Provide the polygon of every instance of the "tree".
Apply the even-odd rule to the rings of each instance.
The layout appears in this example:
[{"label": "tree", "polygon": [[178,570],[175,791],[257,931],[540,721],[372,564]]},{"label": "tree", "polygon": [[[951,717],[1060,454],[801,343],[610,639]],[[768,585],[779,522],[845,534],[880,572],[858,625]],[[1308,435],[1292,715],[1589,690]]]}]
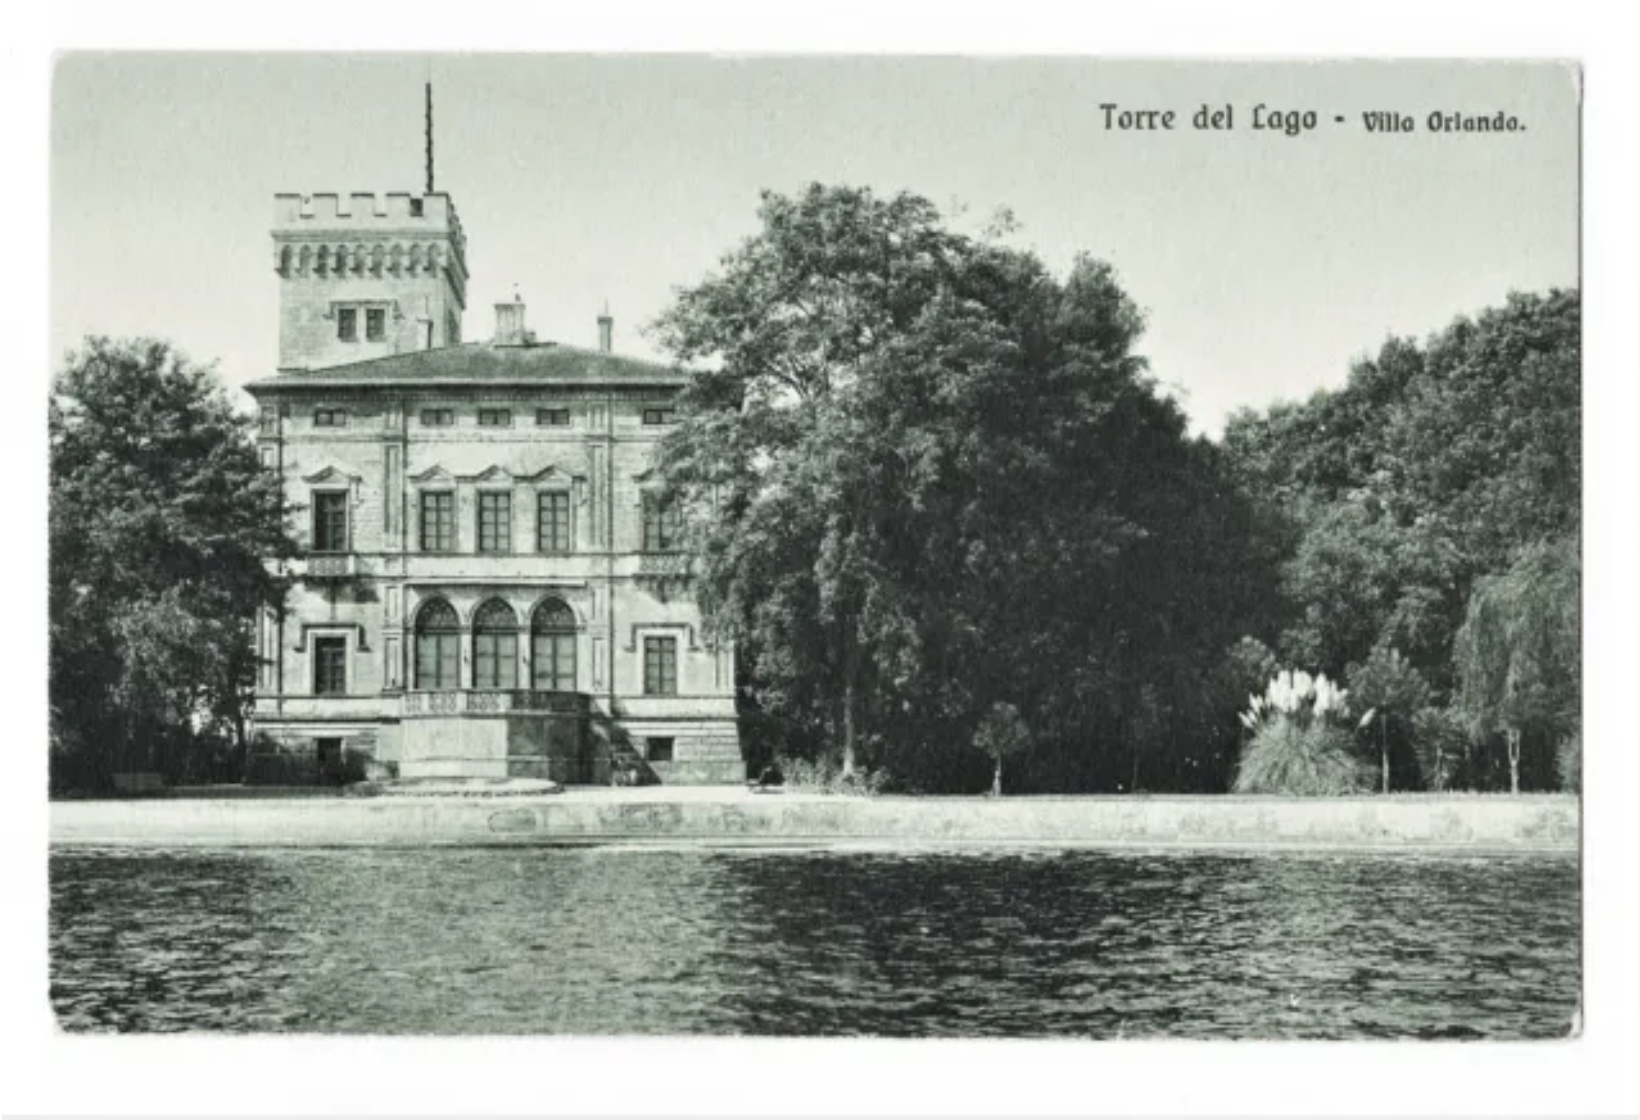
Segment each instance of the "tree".
[{"label": "tree", "polygon": [[1351,665],[1348,675],[1349,689],[1355,708],[1367,710],[1360,721],[1363,728],[1376,723],[1379,731],[1379,750],[1382,793],[1389,793],[1391,780],[1389,733],[1392,723],[1397,725],[1403,736],[1410,732],[1414,715],[1426,707],[1430,694],[1429,687],[1417,670],[1396,650],[1377,647],[1364,663]]},{"label": "tree", "polygon": [[1456,660],[1459,677],[1459,702],[1477,736],[1503,735],[1509,761],[1511,792],[1519,793],[1522,740],[1529,734],[1548,744],[1577,732],[1580,722],[1581,689],[1580,566],[1576,540],[1528,545],[1505,573],[1480,580],[1471,596],[1462,628],[1456,637]]},{"label": "tree", "polygon": [[261,468],[246,420],[236,413],[212,371],[194,364],[164,341],[93,338],[57,374],[50,410],[50,694],[55,784],[103,784],[119,766],[150,768],[161,763],[161,746],[197,729],[230,724],[242,751],[244,716],[256,663],[253,620],[259,608],[281,609],[286,584],[268,564],[294,555],[279,478]]},{"label": "tree", "polygon": [[1246,631],[1248,605],[1261,598],[1272,570],[1249,542],[1253,518],[1216,447],[1187,437],[1183,412],[1156,391],[1135,348],[1144,320],[1108,265],[1082,257],[1058,280],[1033,255],[947,230],[927,200],[816,186],[795,198],[764,195],[761,231],[724,259],[722,272],[681,293],[657,331],[675,357],[698,368],[659,460],[669,491],[687,507],[699,598],[709,623],[741,644],[766,709],[828,728],[850,770],[858,752],[946,768],[933,784],[964,785],[968,752],[954,751],[1000,701],[1028,714],[1039,762],[1060,780],[1124,781],[1145,759],[1122,744],[1174,742],[1167,731],[1202,707],[1188,702],[1219,652]]},{"label": "tree", "polygon": [[1017,708],[1009,703],[999,701],[982,717],[974,736],[974,746],[991,759],[994,765],[992,795],[1001,797],[1003,765],[1005,759],[1020,756],[1030,747],[1029,730]]},{"label": "tree", "polygon": [[1284,657],[1337,673],[1381,646],[1397,647],[1437,694],[1448,695],[1456,684],[1452,645],[1475,581],[1506,569],[1518,547],[1528,542],[1577,534],[1580,503],[1580,298],[1576,290],[1510,295],[1502,305],[1456,321],[1423,343],[1391,338],[1374,355],[1354,363],[1345,387],[1258,414],[1241,412],[1226,427],[1225,446],[1245,487],[1287,523],[1292,542],[1282,587],[1293,608],[1277,642]]}]

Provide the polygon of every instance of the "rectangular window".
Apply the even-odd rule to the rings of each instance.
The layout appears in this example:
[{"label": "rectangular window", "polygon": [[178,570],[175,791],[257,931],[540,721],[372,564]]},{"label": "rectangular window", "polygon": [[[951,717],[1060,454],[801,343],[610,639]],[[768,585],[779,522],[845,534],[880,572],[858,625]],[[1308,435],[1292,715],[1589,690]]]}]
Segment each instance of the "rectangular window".
[{"label": "rectangular window", "polygon": [[646,760],[652,762],[672,762],[674,757],[674,737],[646,737]]},{"label": "rectangular window", "polygon": [[509,409],[479,409],[478,414],[478,422],[480,427],[509,427],[512,423],[512,415]]},{"label": "rectangular window", "polygon": [[314,422],[314,427],[343,427],[347,425],[347,413],[344,409],[330,408],[315,409]]},{"label": "rectangular window", "polygon": [[503,492],[481,492],[479,496],[478,517],[478,551],[485,553],[506,553],[511,551],[511,494]]},{"label": "rectangular window", "polygon": [[680,546],[681,528],[681,516],[673,503],[663,501],[658,494],[646,492],[642,496],[642,550],[646,552],[662,552],[675,550]]},{"label": "rectangular window", "polygon": [[312,552],[336,553],[349,551],[347,495],[346,491],[321,491],[313,494],[313,523]]},{"label": "rectangular window", "polygon": [[570,410],[566,408],[551,408],[549,409],[537,409],[536,414],[536,425],[541,426],[568,426],[570,422]]},{"label": "rectangular window", "polygon": [[570,513],[569,493],[561,491],[538,492],[538,532],[537,551],[545,553],[561,553],[571,551]]},{"label": "rectangular window", "polygon": [[644,640],[644,693],[648,695],[677,695],[676,637],[646,636]]},{"label": "rectangular window", "polygon": [[385,309],[377,308],[366,309],[366,335],[367,341],[381,341],[385,339]]},{"label": "rectangular window", "polygon": [[448,427],[454,425],[454,412],[450,409],[423,409],[420,413],[420,424],[425,427]]},{"label": "rectangular window", "polygon": [[642,424],[647,425],[665,425],[674,423],[676,418],[676,410],[672,408],[657,408],[642,409]]},{"label": "rectangular window", "polygon": [[353,308],[339,308],[336,313],[338,338],[342,341],[351,342],[357,340],[357,311]]},{"label": "rectangular window", "polygon": [[456,547],[455,526],[455,495],[451,492],[423,492],[420,497],[420,547],[422,552],[454,552]]},{"label": "rectangular window", "polygon": [[338,695],[346,693],[346,667],[347,641],[345,637],[314,637],[312,641],[314,656],[314,692],[318,695]]}]

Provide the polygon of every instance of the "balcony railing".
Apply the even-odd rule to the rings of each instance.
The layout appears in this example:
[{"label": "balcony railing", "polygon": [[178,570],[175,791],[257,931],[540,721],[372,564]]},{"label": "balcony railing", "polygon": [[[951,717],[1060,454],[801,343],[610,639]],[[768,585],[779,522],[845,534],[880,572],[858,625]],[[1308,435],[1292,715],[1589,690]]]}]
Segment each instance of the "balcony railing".
[{"label": "balcony railing", "polygon": [[531,713],[581,715],[589,711],[589,696],[580,693],[525,689],[450,689],[406,692],[402,698],[402,715],[406,718],[415,718],[458,715],[490,715],[512,713]]},{"label": "balcony railing", "polygon": [[352,578],[358,574],[357,556],[352,553],[310,553],[307,558],[304,576],[310,580],[331,580]]},{"label": "balcony railing", "polygon": [[687,591],[692,581],[690,554],[681,552],[647,552],[640,555],[635,580],[639,586],[663,601]]}]

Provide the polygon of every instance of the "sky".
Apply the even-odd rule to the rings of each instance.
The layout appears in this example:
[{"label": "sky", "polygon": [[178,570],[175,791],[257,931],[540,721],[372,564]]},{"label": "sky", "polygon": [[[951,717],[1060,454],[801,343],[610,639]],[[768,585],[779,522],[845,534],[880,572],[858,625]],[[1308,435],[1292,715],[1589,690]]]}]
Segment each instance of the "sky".
[{"label": "sky", "polygon": [[[424,181],[423,81],[434,82],[436,188],[452,195],[467,236],[469,283],[464,338],[490,337],[494,303],[519,294],[540,337],[593,346],[598,310],[608,300],[621,353],[660,356],[641,329],[755,228],[759,191],[792,192],[813,181],[917,192],[935,202],[957,227],[977,231],[997,208],[1010,209],[1021,228],[1010,238],[1062,275],[1081,251],[1109,261],[1149,320],[1140,348],[1201,433],[1218,434],[1228,413],[1343,384],[1351,362],[1393,335],[1424,336],[1519,291],[1578,283],[1578,72],[1562,64],[1422,62],[1230,63],[981,58],[254,54],[69,54],[55,65],[51,135],[51,368],[87,333],[165,336],[236,386],[274,372],[278,297],[269,230],[275,193],[421,191]],[[1505,134],[1430,133],[1425,120],[1436,111],[1513,115],[1524,128]],[[1109,129],[1103,105],[1176,111],[1174,131]],[[1316,113],[1317,127],[1298,136],[1250,126],[1256,106]],[[1409,134],[1368,134],[1360,120],[1369,109],[1411,113],[1418,127]],[[1233,107],[1234,129],[1202,132],[1189,125],[1200,106]]]}]

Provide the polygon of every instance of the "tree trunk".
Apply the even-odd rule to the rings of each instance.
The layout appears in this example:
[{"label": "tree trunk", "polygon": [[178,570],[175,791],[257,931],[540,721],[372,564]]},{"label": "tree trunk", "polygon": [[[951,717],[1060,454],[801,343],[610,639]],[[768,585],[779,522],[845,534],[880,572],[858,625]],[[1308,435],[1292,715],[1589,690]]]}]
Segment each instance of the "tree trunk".
[{"label": "tree trunk", "polygon": [[235,743],[235,761],[234,770],[242,784],[245,780],[248,761],[248,747],[246,733],[246,722],[242,710],[235,712],[233,720]]},{"label": "tree trunk", "polygon": [[857,732],[856,719],[858,656],[855,642],[849,641],[845,655],[845,687],[843,711],[843,743],[842,776],[847,779],[855,774]]},{"label": "tree trunk", "polygon": [[1521,733],[1517,730],[1506,730],[1506,741],[1510,770],[1511,794],[1519,794],[1519,766]]},{"label": "tree trunk", "polygon": [[1002,763],[1000,755],[995,759],[995,766],[993,778],[992,795],[998,797],[1002,796]]},{"label": "tree trunk", "polygon": [[1381,719],[1381,760],[1382,792],[1386,794],[1390,793],[1390,765],[1387,744],[1387,721]]}]

